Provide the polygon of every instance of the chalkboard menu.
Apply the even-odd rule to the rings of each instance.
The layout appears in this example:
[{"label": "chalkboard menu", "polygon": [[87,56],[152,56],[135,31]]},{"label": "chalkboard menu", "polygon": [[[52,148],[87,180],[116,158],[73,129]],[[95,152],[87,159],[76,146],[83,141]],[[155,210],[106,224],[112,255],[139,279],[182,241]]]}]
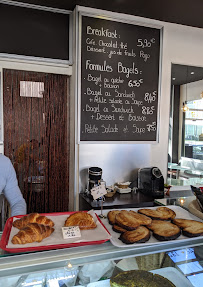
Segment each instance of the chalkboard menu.
[{"label": "chalkboard menu", "polygon": [[80,115],[80,141],[97,141],[104,142],[108,141],[153,142],[157,141],[158,117],[159,66],[160,56],[160,29],[113,21],[94,17],[82,16],[81,45],[81,82]]}]

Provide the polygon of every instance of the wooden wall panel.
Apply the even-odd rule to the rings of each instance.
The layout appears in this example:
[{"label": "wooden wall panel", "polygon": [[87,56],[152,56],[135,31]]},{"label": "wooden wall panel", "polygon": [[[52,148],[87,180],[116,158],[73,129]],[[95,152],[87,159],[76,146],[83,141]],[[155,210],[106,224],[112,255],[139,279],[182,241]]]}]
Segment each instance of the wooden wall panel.
[{"label": "wooden wall panel", "polygon": [[[12,161],[16,170],[20,188],[27,203],[28,207],[28,212],[51,212],[68,211],[69,195],[68,196],[69,176],[69,113],[68,109],[69,105],[69,77],[62,75],[48,74],[4,69],[3,74],[3,98],[4,120],[4,141],[5,153]],[[20,82],[25,81],[27,87],[31,81],[31,89],[27,92],[26,97],[20,96]],[[44,83],[44,91],[41,92],[42,97],[36,97],[33,83]]]}]

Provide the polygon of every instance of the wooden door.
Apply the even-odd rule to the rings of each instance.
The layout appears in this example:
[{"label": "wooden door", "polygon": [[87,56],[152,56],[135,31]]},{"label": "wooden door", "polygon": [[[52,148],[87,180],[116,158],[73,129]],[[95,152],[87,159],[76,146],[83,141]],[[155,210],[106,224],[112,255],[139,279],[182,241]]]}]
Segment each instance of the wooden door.
[{"label": "wooden door", "polygon": [[27,203],[27,212],[57,212],[68,211],[69,197],[69,191],[68,187],[69,183],[69,118],[69,77],[62,75],[51,74],[5,69],[3,71],[3,99],[4,121],[4,146],[5,154],[11,159],[16,170],[20,188]]}]

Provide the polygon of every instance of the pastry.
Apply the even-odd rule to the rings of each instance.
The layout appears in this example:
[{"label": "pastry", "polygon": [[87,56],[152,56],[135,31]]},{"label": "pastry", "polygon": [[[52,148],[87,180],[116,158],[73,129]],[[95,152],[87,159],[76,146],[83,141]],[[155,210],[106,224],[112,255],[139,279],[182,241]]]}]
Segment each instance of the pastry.
[{"label": "pastry", "polygon": [[112,210],[108,212],[107,216],[109,223],[109,224],[114,225],[115,223],[115,218],[118,213],[120,213],[120,210]]},{"label": "pastry", "polygon": [[128,244],[139,243],[143,243],[149,240],[150,238],[150,230],[143,226],[140,226],[136,229],[131,231],[127,231],[121,234],[119,238],[122,242]]},{"label": "pastry", "polygon": [[142,270],[131,270],[129,271],[125,271],[118,274],[110,279],[110,286],[113,287],[158,287],[162,286],[167,287],[175,287],[175,285],[170,281],[162,276],[155,274],[152,273],[148,271]]},{"label": "pastry", "polygon": [[66,220],[64,226],[80,226],[78,227],[82,230],[89,229],[93,229],[97,227],[96,223],[94,221],[93,217],[89,213],[81,211],[71,214]]},{"label": "pastry", "polygon": [[139,208],[138,213],[143,214],[153,219],[166,220],[170,220],[176,217],[176,213],[173,210],[166,207],[159,207],[155,209],[140,209]]},{"label": "pastry", "polygon": [[127,231],[127,230],[115,224],[112,226],[113,231],[117,232],[118,233],[123,233]]},{"label": "pastry", "polygon": [[31,214],[24,216],[19,219],[16,220],[11,224],[15,227],[19,229],[21,229],[30,223],[37,223],[50,226],[51,227],[55,226],[54,225],[54,222],[50,219],[45,216],[41,216],[40,214],[36,213],[31,213]]},{"label": "pastry", "polygon": [[19,231],[16,235],[14,235],[11,241],[14,244],[23,244],[35,242],[40,242],[45,238],[50,236],[54,230],[52,227],[36,223],[29,223],[29,224],[20,230]]},{"label": "pastry", "polygon": [[123,228],[127,230],[133,230],[137,228],[138,226],[143,225],[149,225],[152,221],[152,219],[146,216],[130,210],[131,211],[122,210],[116,215],[115,219],[115,223]]},{"label": "pastry", "polygon": [[179,227],[176,225],[171,223],[171,222],[159,220],[152,220],[152,223],[146,227],[148,228],[153,232],[153,236],[158,240],[160,241],[164,241],[173,240],[177,238],[181,235],[181,231]]},{"label": "pastry", "polygon": [[202,236],[203,234],[203,222],[195,221],[196,220],[180,219],[174,219],[172,222],[176,225],[182,229],[182,234],[188,237],[195,237]]}]

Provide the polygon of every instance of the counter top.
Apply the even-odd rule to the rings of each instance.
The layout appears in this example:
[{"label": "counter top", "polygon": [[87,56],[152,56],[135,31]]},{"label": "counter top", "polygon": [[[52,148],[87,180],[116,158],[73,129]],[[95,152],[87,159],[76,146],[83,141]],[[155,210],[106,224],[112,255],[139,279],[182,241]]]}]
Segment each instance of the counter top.
[{"label": "counter top", "polygon": [[[151,196],[147,196],[140,192],[135,192],[133,191],[129,193],[125,193],[121,194],[117,192],[113,197],[109,198],[106,197],[104,202],[103,203],[103,209],[114,209],[119,208],[140,207],[151,207],[155,205],[154,202],[154,198]],[[86,210],[88,207],[88,210],[92,208],[96,210],[100,209],[101,207],[101,201],[94,200],[86,195],[85,193],[80,193],[80,210]]]},{"label": "counter top", "polygon": [[189,189],[190,187],[190,185],[203,185],[203,178],[199,177],[193,177],[192,179],[192,177],[187,179],[186,178],[178,179],[171,178],[167,178],[167,184],[171,185],[175,187],[176,186],[188,186]]},{"label": "counter top", "polygon": [[188,207],[191,202],[197,198],[194,196],[190,196],[188,197],[182,197],[174,198],[170,198],[156,199],[155,202],[160,205],[166,206],[171,205],[176,205],[182,207],[187,210],[188,210]]},{"label": "counter top", "polygon": [[203,177],[203,171],[201,170],[195,170],[187,169],[189,170],[185,170],[185,174],[192,175],[196,176]]}]

